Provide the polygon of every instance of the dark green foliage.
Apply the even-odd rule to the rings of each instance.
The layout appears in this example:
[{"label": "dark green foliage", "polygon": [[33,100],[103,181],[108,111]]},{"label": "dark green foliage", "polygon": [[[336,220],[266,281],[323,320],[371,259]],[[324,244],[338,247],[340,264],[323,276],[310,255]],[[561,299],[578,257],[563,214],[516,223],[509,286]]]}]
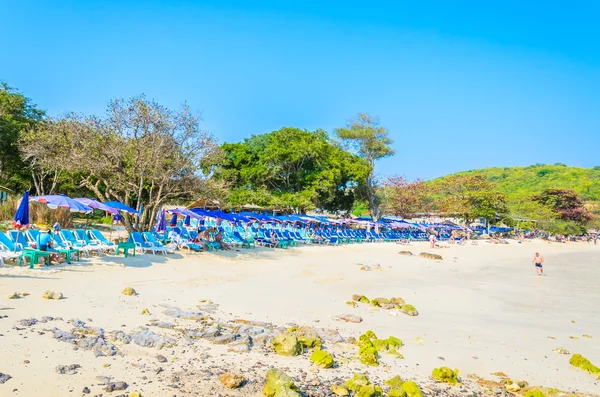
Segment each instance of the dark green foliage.
[{"label": "dark green foliage", "polygon": [[266,134],[253,136],[238,143],[228,143],[221,145],[226,158],[215,170],[215,178],[229,182],[233,186],[228,202],[240,205],[251,203],[261,205],[304,210],[312,208],[349,211],[353,206],[357,187],[364,183],[368,170],[368,166],[365,161],[332,144],[326,132],[322,130],[310,131],[293,128],[284,128]]}]

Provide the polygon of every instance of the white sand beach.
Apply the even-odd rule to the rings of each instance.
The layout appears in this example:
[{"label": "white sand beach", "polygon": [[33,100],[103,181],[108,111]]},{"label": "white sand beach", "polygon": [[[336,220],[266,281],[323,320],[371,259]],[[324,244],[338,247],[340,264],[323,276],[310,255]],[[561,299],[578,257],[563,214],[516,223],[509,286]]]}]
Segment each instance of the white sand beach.
[{"label": "white sand beach", "polygon": [[[424,242],[405,246],[389,243],[366,244],[335,247],[302,247],[285,250],[256,249],[237,252],[171,255],[167,256],[138,255],[128,258],[110,256],[87,259],[75,264],[30,270],[9,265],[0,269],[0,370],[13,378],[0,385],[0,396],[57,396],[80,395],[87,386],[93,395],[118,395],[138,391],[144,396],[240,395],[261,395],[261,382],[269,366],[284,368],[292,377],[300,376],[347,379],[356,371],[384,380],[396,374],[417,381],[426,395],[434,383],[429,377],[434,367],[446,366],[459,369],[463,380],[471,373],[486,379],[499,380],[491,374],[500,370],[512,378],[542,386],[592,394],[600,392],[600,381],[569,364],[569,356],[552,352],[560,346],[572,353],[579,353],[600,366],[600,247],[581,243],[560,244],[534,241],[504,245],[455,246],[434,251],[444,257],[441,261],[397,254],[401,250],[432,252]],[[112,357],[95,357],[93,351],[80,349],[52,337],[52,329],[71,330],[68,320],[77,319],[106,331],[120,330],[129,334],[155,320],[168,321],[188,329],[197,328],[194,321],[167,317],[163,312],[169,307],[201,311],[220,321],[244,319],[284,326],[288,324],[338,330],[344,338],[355,337],[370,329],[381,337],[396,336],[404,341],[403,360],[382,355],[380,367],[368,367],[353,359],[358,348],[350,344],[327,345],[340,367],[329,369],[315,369],[306,355],[294,357],[278,356],[254,349],[247,353],[228,352],[226,345],[216,345],[205,339],[182,339],[174,330],[150,326],[156,334],[172,335],[177,340],[176,346],[159,349],[115,342],[120,353]],[[346,305],[354,293],[374,297],[400,297],[417,308],[419,316],[413,317],[362,304],[355,308]],[[233,392],[218,383],[218,373],[230,369],[247,376],[247,385]],[[104,393],[97,376],[106,376],[130,384],[125,392]],[[536,250],[546,257],[546,277],[536,277],[531,261]],[[73,375],[55,373],[56,365],[80,364],[81,368]],[[362,323],[337,322],[332,317],[345,313],[362,316]],[[21,326],[19,320],[48,316],[62,319]],[[46,289],[63,293],[65,300],[41,299]],[[25,292],[31,295],[11,301],[6,297],[14,292]],[[133,287],[139,295],[126,297],[120,293],[126,287]],[[167,361],[159,364],[156,355],[164,355]],[[361,264],[371,266],[371,271],[361,270]],[[200,300],[209,300],[217,306],[207,305]],[[140,314],[147,307],[150,316]]]}]

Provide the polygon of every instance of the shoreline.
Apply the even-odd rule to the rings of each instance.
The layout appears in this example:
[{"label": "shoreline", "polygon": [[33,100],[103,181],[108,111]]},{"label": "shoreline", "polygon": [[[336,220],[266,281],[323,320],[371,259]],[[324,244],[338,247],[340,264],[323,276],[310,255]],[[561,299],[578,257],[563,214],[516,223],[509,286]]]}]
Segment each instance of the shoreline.
[{"label": "shoreline", "polygon": [[[531,384],[593,394],[600,385],[592,376],[568,365],[569,356],[551,352],[560,346],[600,364],[600,347],[595,339],[600,338],[600,319],[593,316],[600,298],[598,288],[600,248],[581,243],[562,244],[534,241],[521,244],[462,246],[431,250],[426,243],[415,243],[410,246],[382,243],[328,247],[303,247],[286,250],[259,249],[215,254],[209,253],[161,256],[139,255],[130,258],[94,257],[79,264],[46,269],[0,268],[1,305],[15,308],[1,311],[0,327],[4,364],[0,371],[14,377],[0,386],[0,391],[18,389],[13,395],[65,395],[71,388],[76,396],[84,386],[92,389],[92,395],[102,393],[94,377],[110,375],[131,385],[124,394],[136,390],[145,395],[199,395],[212,389],[228,395],[261,395],[263,376],[270,365],[289,369],[292,377],[306,372],[308,377],[349,379],[354,372],[365,372],[382,381],[396,375],[417,381],[423,389],[443,387],[428,379],[433,368],[443,366],[459,369],[467,387],[475,387],[467,374],[498,380],[490,374],[498,371]],[[278,326],[295,325],[337,330],[345,338],[355,338],[370,329],[383,339],[393,335],[403,340],[402,361],[382,354],[380,367],[367,367],[352,359],[358,348],[352,344],[325,345],[340,362],[338,368],[314,370],[307,353],[299,357],[283,357],[264,352],[230,353],[226,348],[201,339],[190,344],[182,338],[174,347],[161,350],[129,344],[122,346],[125,356],[95,357],[91,351],[73,350],[44,331],[56,327],[66,332],[73,325],[66,322],[75,317],[92,326],[133,334],[137,328],[147,326],[151,320],[171,321],[181,328],[193,328],[195,321],[167,318],[164,304],[195,311],[206,298],[219,306],[207,314],[223,325],[234,319],[273,323]],[[179,375],[186,387],[170,388],[166,375],[210,371],[211,366],[225,370],[227,365],[248,374],[249,384],[233,392],[221,387],[215,374],[204,375],[198,384],[193,376]],[[372,298],[398,296],[416,307],[420,316],[388,315],[390,311],[361,304],[354,309],[346,304],[355,293]],[[537,249],[545,256],[547,277],[536,277],[530,258]],[[400,250],[437,253],[445,258],[441,261],[398,255]],[[26,328],[17,324],[23,318],[62,317],[64,321],[41,323]],[[82,368],[74,375],[56,375],[55,366],[79,363]],[[176,360],[164,364],[160,376],[154,373],[157,353]],[[333,317],[345,313],[363,317],[359,324],[336,321]],[[46,289],[64,293],[65,300],[51,301],[40,298]],[[27,292],[32,295],[12,301],[5,298],[13,292]],[[133,287],[139,294],[133,297],[120,295],[124,287]],[[149,326],[157,334],[173,332]],[[140,314],[147,307],[150,317]],[[360,270],[366,264],[372,271]],[[212,358],[201,359],[205,352]]]}]

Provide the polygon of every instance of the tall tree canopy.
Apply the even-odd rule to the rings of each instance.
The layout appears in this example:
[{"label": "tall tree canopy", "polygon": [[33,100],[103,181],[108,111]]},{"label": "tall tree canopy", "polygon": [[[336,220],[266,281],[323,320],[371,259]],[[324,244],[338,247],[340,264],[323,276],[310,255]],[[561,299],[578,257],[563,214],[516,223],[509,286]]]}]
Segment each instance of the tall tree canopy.
[{"label": "tall tree canopy", "polygon": [[389,192],[384,209],[384,213],[405,218],[415,217],[419,214],[428,212],[432,210],[433,198],[431,195],[431,188],[423,181],[419,179],[412,181],[408,180],[403,176],[390,176],[384,184],[384,189]]},{"label": "tall tree canopy", "polygon": [[368,164],[358,157],[347,152],[331,143],[327,133],[322,130],[311,131],[294,128],[283,128],[266,134],[256,135],[237,143],[228,143],[221,146],[226,158],[215,171],[215,178],[228,182],[232,189],[229,199],[230,204],[244,205],[249,203],[274,206],[302,211],[313,208],[329,210],[349,211],[354,201],[357,188],[364,183],[368,170]]},{"label": "tall tree canopy", "polygon": [[45,116],[44,112],[40,110],[27,98],[16,90],[11,88],[5,83],[0,83],[0,185],[6,186],[18,190],[28,189],[30,183],[26,165],[21,156],[18,146],[18,142],[22,133],[31,128],[41,121]]},{"label": "tall tree canopy", "polygon": [[380,202],[377,195],[377,184],[375,178],[374,169],[376,160],[393,155],[394,151],[391,146],[393,141],[388,134],[387,128],[381,126],[378,119],[367,114],[361,113],[354,119],[348,122],[346,128],[339,128],[334,131],[345,146],[353,150],[369,163],[369,171],[366,178],[366,193],[370,212],[373,219],[377,220],[380,216]]},{"label": "tall tree canopy", "polygon": [[[43,123],[24,134],[21,140],[21,150],[30,163],[33,170],[41,170],[53,175],[68,174],[79,187],[91,190],[99,200],[117,200],[138,209],[144,208],[138,222],[141,229],[148,229],[161,205],[169,201],[180,199],[190,199],[207,190],[207,180],[202,167],[209,172],[212,164],[219,160],[220,151],[216,141],[211,135],[199,128],[199,119],[185,104],[176,112],[140,96],[125,100],[121,99],[110,101],[106,115],[102,118],[73,115]],[[126,217],[125,224],[129,229],[133,228]]]},{"label": "tall tree canopy", "polygon": [[538,195],[534,196],[534,200],[552,209],[562,220],[574,222],[580,225],[585,225],[593,219],[593,215],[584,205],[583,201],[580,199],[575,191],[568,189],[548,189]]}]

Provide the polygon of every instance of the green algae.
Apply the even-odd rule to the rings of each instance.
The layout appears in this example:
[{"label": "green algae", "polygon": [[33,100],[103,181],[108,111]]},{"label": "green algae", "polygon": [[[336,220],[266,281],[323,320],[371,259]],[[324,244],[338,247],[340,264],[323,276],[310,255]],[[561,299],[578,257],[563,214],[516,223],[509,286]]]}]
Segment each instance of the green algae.
[{"label": "green algae", "polygon": [[451,385],[456,385],[458,382],[458,370],[453,370],[447,367],[442,367],[436,368],[432,371],[432,378],[437,381],[447,383]]},{"label": "green algae", "polygon": [[546,397],[546,395],[542,392],[538,390],[533,390],[535,391],[531,391],[525,394],[525,397]]},{"label": "green algae", "polygon": [[402,386],[403,390],[406,392],[408,397],[423,397],[423,395],[418,385],[413,381],[406,381]]},{"label": "green algae", "polygon": [[367,297],[363,295],[363,296],[360,297],[358,301],[361,303],[368,303],[366,304],[370,303],[370,301]]},{"label": "green algae", "polygon": [[361,387],[371,384],[367,377],[363,374],[359,374],[357,373],[355,374],[354,374],[353,378],[345,382],[345,384],[349,390],[356,392],[358,392]]},{"label": "green algae", "polygon": [[404,380],[399,376],[397,375],[385,381],[384,384],[388,386],[393,389],[400,389],[402,386],[404,382]]},{"label": "green algae", "polygon": [[266,372],[266,382],[263,389],[264,395],[268,397],[301,397],[298,387],[294,383],[291,377],[278,369],[272,368]]},{"label": "green algae", "polygon": [[297,337],[293,334],[289,333],[283,333],[273,338],[272,343],[273,348],[275,352],[281,355],[288,356],[296,356],[302,354],[303,350],[302,346],[299,342]]},{"label": "green algae", "polygon": [[371,341],[374,347],[379,351],[386,351],[389,349],[389,345],[388,340],[376,339]]},{"label": "green algae", "polygon": [[374,384],[370,384],[361,387],[356,395],[358,397],[382,397],[383,393],[381,387],[373,385]]},{"label": "green algae", "polygon": [[402,305],[399,309],[402,313],[412,316],[416,316],[418,315],[418,311],[417,310],[414,306],[409,304],[404,304],[406,305]]},{"label": "green algae", "polygon": [[368,338],[371,339],[377,339],[377,338],[376,334],[372,331],[371,330],[367,330],[364,335]]},{"label": "green algae", "polygon": [[394,337],[395,336],[391,336],[387,339],[389,347],[400,347],[404,345],[403,341],[398,338]]},{"label": "green algae", "polygon": [[366,365],[373,366],[378,366],[379,364],[378,358],[379,354],[377,349],[373,347],[367,347],[365,348],[361,348],[359,351],[359,357],[361,362]]},{"label": "green algae", "polygon": [[330,368],[334,366],[334,361],[332,357],[328,352],[321,350],[318,349],[314,351],[310,357],[310,360],[314,362],[317,366],[324,368]]},{"label": "green algae", "polygon": [[571,365],[580,368],[585,371],[589,373],[599,379],[600,379],[600,369],[594,365],[587,359],[580,354],[574,354],[569,361]]}]

